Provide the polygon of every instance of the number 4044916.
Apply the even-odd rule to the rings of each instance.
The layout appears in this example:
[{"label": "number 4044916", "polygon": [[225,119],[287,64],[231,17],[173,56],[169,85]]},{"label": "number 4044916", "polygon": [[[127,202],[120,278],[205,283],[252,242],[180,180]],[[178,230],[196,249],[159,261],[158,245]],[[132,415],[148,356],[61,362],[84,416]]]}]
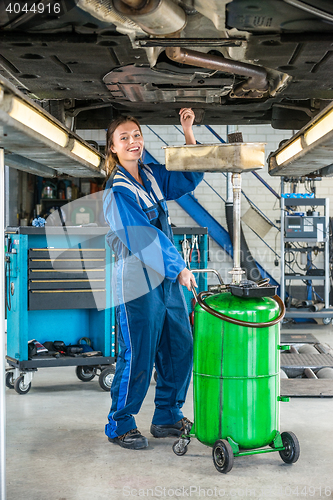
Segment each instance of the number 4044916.
[{"label": "number 4044916", "polygon": [[51,14],[61,14],[61,8],[60,3],[44,3],[40,2],[29,5],[26,3],[10,2],[5,10],[9,13],[20,14],[25,13],[29,13],[44,14],[42,13]]}]

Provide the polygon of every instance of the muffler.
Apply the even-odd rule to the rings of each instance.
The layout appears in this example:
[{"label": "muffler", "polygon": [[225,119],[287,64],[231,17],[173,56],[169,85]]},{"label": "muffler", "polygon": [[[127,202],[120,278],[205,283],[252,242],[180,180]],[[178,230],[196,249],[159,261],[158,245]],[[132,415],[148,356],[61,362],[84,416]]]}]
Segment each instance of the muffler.
[{"label": "muffler", "polygon": [[159,36],[164,35],[174,35],[183,30],[186,24],[186,15],[183,9],[171,0],[113,0],[113,5],[116,12],[130,19],[138,25],[144,31],[149,34]]}]

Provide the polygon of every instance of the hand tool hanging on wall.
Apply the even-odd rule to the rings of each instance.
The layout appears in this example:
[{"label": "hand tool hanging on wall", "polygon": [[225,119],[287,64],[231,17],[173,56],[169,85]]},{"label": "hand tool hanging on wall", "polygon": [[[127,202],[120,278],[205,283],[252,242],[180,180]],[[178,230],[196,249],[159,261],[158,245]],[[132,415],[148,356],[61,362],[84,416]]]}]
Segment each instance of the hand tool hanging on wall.
[{"label": "hand tool hanging on wall", "polygon": [[188,239],[187,240],[186,234],[184,234],[184,238],[182,242],[182,250],[183,258],[187,267],[189,268],[190,266],[190,258],[191,246]]},{"label": "hand tool hanging on wall", "polygon": [[[200,253],[198,241],[199,236],[197,235],[192,235],[192,240],[190,253],[189,258],[189,266],[192,261],[192,259],[195,264],[200,264]],[[193,257],[196,253],[196,258],[193,258]]]}]

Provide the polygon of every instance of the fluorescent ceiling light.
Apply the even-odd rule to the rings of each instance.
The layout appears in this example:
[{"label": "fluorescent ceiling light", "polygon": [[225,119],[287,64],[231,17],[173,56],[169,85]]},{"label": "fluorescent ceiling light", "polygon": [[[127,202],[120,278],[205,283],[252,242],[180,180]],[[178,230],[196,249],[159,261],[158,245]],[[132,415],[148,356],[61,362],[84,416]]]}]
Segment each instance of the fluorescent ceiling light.
[{"label": "fluorescent ceiling light", "polygon": [[25,103],[17,97],[13,97],[11,110],[8,114],[17,121],[28,127],[62,147],[65,147],[68,141],[68,136],[61,128],[54,124],[41,114]]},{"label": "fluorescent ceiling light", "polygon": [[288,160],[297,154],[302,151],[303,147],[302,148],[301,138],[298,138],[287,146],[281,152],[276,155],[276,162],[279,166],[280,165]]},{"label": "fluorescent ceiling light", "polygon": [[75,139],[74,141],[74,145],[71,151],[72,153],[96,167],[98,167],[100,164],[101,159],[99,155]]},{"label": "fluorescent ceiling light", "polygon": [[329,132],[333,130],[333,109],[329,113],[312,126],[309,130],[304,133],[304,138],[308,146],[313,143],[325,135]]}]

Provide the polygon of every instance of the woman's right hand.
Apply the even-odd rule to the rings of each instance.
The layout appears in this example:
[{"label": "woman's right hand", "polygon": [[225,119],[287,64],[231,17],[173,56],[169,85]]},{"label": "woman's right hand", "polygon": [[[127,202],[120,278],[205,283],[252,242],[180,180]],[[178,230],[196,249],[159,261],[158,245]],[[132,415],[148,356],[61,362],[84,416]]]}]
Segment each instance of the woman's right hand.
[{"label": "woman's right hand", "polygon": [[195,288],[196,287],[197,287],[196,279],[191,271],[185,267],[179,274],[178,276],[178,280],[181,285],[186,286],[186,288],[190,291],[192,290],[191,286],[191,282]]},{"label": "woman's right hand", "polygon": [[194,111],[190,108],[182,108],[179,112],[180,117],[180,121],[184,132],[186,145],[195,145],[196,141],[194,136],[192,127],[195,119],[195,115]]}]

